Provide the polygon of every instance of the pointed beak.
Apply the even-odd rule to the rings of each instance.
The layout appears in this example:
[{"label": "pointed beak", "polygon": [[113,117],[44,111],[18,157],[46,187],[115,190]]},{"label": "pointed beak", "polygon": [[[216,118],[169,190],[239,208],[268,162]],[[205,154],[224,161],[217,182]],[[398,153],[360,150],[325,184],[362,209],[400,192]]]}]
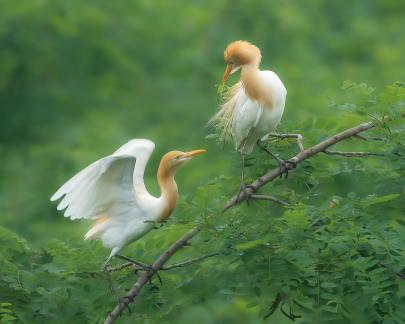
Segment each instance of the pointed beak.
[{"label": "pointed beak", "polygon": [[200,150],[195,150],[187,152],[183,154],[183,158],[190,158],[197,155],[200,155],[206,152],[206,150],[204,149],[198,149]]},{"label": "pointed beak", "polygon": [[231,73],[233,69],[233,65],[232,63],[228,63],[223,75],[222,81],[221,83],[222,87],[224,86]]}]

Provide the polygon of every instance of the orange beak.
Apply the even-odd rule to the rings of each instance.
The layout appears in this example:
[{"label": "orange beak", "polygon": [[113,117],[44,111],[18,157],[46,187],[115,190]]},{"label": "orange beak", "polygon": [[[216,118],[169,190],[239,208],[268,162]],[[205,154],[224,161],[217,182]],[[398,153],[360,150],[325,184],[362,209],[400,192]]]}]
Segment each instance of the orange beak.
[{"label": "orange beak", "polygon": [[229,77],[229,76],[231,73],[233,69],[233,65],[232,63],[228,63],[226,68],[224,72],[221,84],[222,88],[223,87]]},{"label": "orange beak", "polygon": [[195,150],[187,152],[183,154],[183,158],[188,158],[198,155],[200,155],[206,152],[206,150],[204,149],[198,149],[200,150]]}]

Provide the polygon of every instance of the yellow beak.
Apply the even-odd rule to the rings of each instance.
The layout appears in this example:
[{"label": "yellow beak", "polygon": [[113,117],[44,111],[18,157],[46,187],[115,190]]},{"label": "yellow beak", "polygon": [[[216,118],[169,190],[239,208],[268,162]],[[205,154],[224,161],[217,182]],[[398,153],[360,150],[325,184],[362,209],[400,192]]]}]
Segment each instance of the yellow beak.
[{"label": "yellow beak", "polygon": [[221,84],[222,88],[223,87],[229,77],[229,76],[231,73],[233,69],[233,65],[232,63],[228,63],[226,68],[224,72]]},{"label": "yellow beak", "polygon": [[188,158],[198,155],[200,155],[206,152],[206,150],[204,149],[198,149],[200,150],[195,150],[187,152],[183,154],[183,158]]}]

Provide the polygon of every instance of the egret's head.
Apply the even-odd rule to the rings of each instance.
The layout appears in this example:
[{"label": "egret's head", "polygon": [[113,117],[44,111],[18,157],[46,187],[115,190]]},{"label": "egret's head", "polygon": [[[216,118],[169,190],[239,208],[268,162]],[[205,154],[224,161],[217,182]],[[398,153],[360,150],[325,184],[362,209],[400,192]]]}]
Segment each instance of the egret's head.
[{"label": "egret's head", "polygon": [[222,81],[222,85],[224,85],[230,75],[235,72],[239,70],[243,65],[252,64],[258,66],[260,62],[261,58],[261,53],[258,47],[246,41],[239,40],[231,43],[227,46],[224,52],[224,59],[227,65],[223,77]]},{"label": "egret's head", "polygon": [[176,171],[178,167],[179,167],[194,157],[194,156],[202,154],[206,152],[206,150],[204,149],[198,149],[200,150],[195,150],[187,152],[177,151],[171,151],[167,153],[162,157],[159,168],[160,171],[166,174],[172,173]]}]

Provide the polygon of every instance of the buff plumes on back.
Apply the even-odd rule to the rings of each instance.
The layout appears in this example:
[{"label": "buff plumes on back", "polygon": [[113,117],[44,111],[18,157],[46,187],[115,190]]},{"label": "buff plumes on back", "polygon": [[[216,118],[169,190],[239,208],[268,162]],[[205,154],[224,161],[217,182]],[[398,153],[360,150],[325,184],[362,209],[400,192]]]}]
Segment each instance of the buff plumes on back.
[{"label": "buff plumes on back", "polygon": [[233,130],[233,125],[235,114],[235,109],[237,101],[238,96],[236,95],[239,91],[242,86],[242,82],[239,82],[234,85],[228,89],[224,96],[223,102],[219,109],[219,111],[208,121],[207,126],[214,126],[218,130],[219,140],[221,141],[225,141],[230,139],[234,137]]}]

